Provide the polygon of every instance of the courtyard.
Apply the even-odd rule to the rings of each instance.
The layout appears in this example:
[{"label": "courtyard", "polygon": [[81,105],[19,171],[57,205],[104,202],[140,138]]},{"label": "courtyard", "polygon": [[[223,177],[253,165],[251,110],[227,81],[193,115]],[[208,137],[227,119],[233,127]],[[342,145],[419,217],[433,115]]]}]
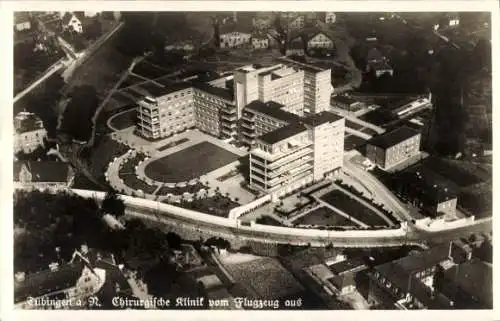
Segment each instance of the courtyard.
[{"label": "courtyard", "polygon": [[221,167],[229,164],[237,160],[239,156],[209,142],[205,141],[189,147],[185,149],[155,160],[148,164],[145,168],[145,172],[146,176],[154,180],[162,182],[174,182],[190,180],[201,176]]}]

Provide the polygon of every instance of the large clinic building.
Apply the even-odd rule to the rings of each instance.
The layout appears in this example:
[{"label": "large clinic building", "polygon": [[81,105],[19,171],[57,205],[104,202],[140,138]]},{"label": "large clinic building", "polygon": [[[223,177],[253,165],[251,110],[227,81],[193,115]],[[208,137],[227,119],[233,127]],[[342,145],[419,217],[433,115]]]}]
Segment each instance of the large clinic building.
[{"label": "large clinic building", "polygon": [[249,181],[250,187],[264,193],[270,193],[274,200],[315,181],[337,174],[343,164],[345,119],[327,111],[301,118],[282,110],[279,105],[272,105],[260,102],[253,102],[248,107],[248,113],[244,116],[248,125],[247,137],[252,137],[253,142],[249,157],[250,170]]},{"label": "large clinic building", "polygon": [[207,83],[197,81],[168,84],[165,88],[153,90],[138,103],[138,131],[142,136],[152,139],[167,137],[190,128],[196,128],[220,138],[238,142],[250,148],[250,187],[263,193],[271,193],[274,198],[279,197],[308,183],[322,179],[326,176],[336,173],[342,166],[344,137],[344,119],[328,111],[333,88],[331,82],[331,71],[300,63],[281,57],[278,64],[267,67],[251,65],[235,69],[233,75],[212,80]]}]

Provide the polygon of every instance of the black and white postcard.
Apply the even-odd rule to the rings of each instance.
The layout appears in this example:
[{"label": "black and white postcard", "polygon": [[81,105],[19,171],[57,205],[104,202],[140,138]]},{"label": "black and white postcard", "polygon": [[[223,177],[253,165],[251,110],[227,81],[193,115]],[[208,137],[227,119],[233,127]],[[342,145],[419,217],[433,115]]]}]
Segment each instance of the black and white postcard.
[{"label": "black and white postcard", "polygon": [[366,6],[360,1],[337,4],[325,2],[230,2],[190,1],[152,5],[128,2],[125,7],[104,4],[12,5],[7,35],[13,42],[13,63],[6,78],[14,80],[3,109],[9,145],[2,141],[7,174],[2,175],[3,200],[8,202],[7,241],[1,261],[6,267],[2,278],[4,305],[12,311],[66,310],[71,312],[112,310],[120,316],[130,312],[167,310],[214,311],[323,311],[328,319],[332,312],[384,310],[445,310],[451,313],[493,311],[493,59],[492,48],[498,45],[498,7],[487,1],[469,7],[424,1],[411,2],[399,9],[397,1],[384,6]]}]

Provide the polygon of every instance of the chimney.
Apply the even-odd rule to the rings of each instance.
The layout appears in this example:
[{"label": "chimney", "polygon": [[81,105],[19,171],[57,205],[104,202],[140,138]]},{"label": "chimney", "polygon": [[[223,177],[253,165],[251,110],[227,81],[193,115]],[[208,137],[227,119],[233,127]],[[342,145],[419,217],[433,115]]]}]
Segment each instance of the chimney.
[{"label": "chimney", "polygon": [[15,281],[20,283],[25,281],[25,272],[16,272],[14,275]]}]

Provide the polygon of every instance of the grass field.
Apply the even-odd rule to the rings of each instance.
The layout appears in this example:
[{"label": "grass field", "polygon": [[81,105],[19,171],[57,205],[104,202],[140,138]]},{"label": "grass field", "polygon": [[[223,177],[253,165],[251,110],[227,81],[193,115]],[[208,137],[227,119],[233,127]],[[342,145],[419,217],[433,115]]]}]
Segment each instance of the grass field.
[{"label": "grass field", "polygon": [[356,225],[346,218],[336,213],[332,210],[326,207],[321,207],[314,210],[294,221],[295,224],[309,225],[332,226],[352,226]]},{"label": "grass field", "polygon": [[295,279],[276,259],[270,258],[259,258],[250,261],[234,264],[225,264],[226,268],[236,281],[249,290],[252,299],[277,299],[285,297],[289,297],[302,291],[303,288]]},{"label": "grass field", "polygon": [[112,117],[110,123],[112,127],[118,130],[126,129],[135,125],[137,120],[137,110],[134,108],[130,110],[117,115]]},{"label": "grass field", "polygon": [[91,85],[98,91],[99,95],[103,97],[115,84],[120,77],[122,72],[130,65],[132,59],[118,52],[115,45],[117,39],[119,38],[118,32],[114,36],[105,43],[83,64],[75,71],[68,85],[69,88],[86,84]]},{"label": "grass field", "polygon": [[388,225],[378,214],[367,208],[358,202],[347,195],[338,190],[334,190],[320,197],[322,200],[343,211],[354,218],[366,224],[374,226],[383,226]]},{"label": "grass field", "polygon": [[146,166],[145,171],[147,176],[157,181],[170,182],[186,181],[200,176],[237,160],[238,156],[211,143],[207,142],[203,142],[174,153],[152,162]]}]

